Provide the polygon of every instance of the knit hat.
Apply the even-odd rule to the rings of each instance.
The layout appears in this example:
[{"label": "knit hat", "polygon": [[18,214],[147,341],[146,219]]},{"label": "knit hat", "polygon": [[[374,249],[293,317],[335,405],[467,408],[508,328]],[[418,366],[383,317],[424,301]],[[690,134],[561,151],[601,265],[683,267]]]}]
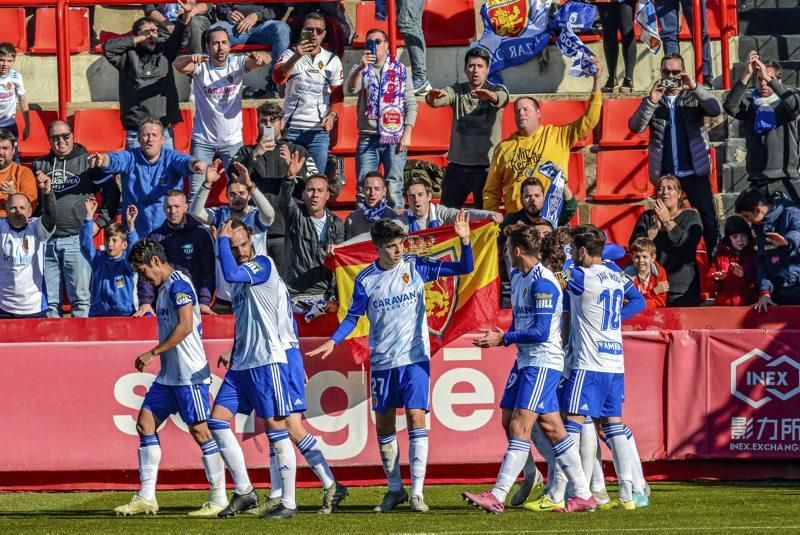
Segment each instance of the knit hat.
[{"label": "knit hat", "polygon": [[751,237],[751,229],[748,223],[741,217],[737,215],[731,215],[726,219],[724,227],[724,236],[728,237],[734,234],[743,233]]}]

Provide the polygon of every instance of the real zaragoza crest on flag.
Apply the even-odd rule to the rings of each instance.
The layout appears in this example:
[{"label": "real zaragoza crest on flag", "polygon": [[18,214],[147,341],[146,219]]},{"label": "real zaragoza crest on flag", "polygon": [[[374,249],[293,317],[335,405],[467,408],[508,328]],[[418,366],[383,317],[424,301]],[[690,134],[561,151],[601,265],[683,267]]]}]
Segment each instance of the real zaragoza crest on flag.
[{"label": "real zaragoza crest on flag", "polygon": [[[471,222],[471,241],[474,259],[474,269],[472,273],[456,277],[445,277],[426,283],[425,302],[430,338],[431,356],[443,346],[462,335],[490,323],[497,317],[499,306],[499,273],[497,247],[498,225],[489,221]],[[377,252],[371,240],[337,248],[326,263],[335,273],[339,303],[339,319],[343,321],[350,305],[356,277],[360,271],[377,259]],[[406,254],[426,256],[445,261],[458,262],[461,252],[460,238],[455,234],[452,224],[409,234],[404,244]],[[360,319],[347,341],[356,362],[361,363],[368,359],[370,349],[368,345],[369,322],[365,314]]]}]

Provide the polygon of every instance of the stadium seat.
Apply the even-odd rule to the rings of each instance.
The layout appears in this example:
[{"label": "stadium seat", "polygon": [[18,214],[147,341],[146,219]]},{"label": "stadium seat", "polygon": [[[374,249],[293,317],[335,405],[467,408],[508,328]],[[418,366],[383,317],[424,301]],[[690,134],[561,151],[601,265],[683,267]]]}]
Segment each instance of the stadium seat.
[{"label": "stadium seat", "polygon": [[638,217],[645,211],[645,206],[641,205],[617,204],[605,204],[601,205],[592,205],[590,213],[590,223],[602,229],[607,234],[607,241],[616,243],[626,248]]},{"label": "stadium seat", "polygon": [[354,154],[353,155],[339,156],[340,167],[342,166],[345,183],[336,200],[331,200],[329,203],[331,207],[355,209],[355,201],[357,180],[355,158]]},{"label": "stadium seat", "polygon": [[[559,126],[571,123],[584,114],[588,106],[588,101],[578,100],[567,100],[556,99],[541,102],[541,124],[550,124]],[[504,110],[502,124],[502,137],[504,139],[516,132],[515,115],[512,101]],[[592,133],[579,140],[575,147],[583,147],[591,143],[592,139]]]},{"label": "stadium seat", "polygon": [[[367,32],[371,29],[380,29],[388,34],[388,25],[387,21],[379,21],[375,19],[375,1],[361,1],[356,4],[356,9],[355,13],[356,21],[356,35],[352,43],[352,48],[364,48],[366,39]],[[404,46],[405,43],[401,34],[397,31],[397,46]]]},{"label": "stadium seat", "polygon": [[574,196],[579,200],[583,200],[586,196],[585,160],[584,154],[581,152],[571,152],[569,162],[567,183]]},{"label": "stadium seat", "polygon": [[74,135],[75,141],[85,146],[89,152],[105,152],[121,150],[125,148],[125,131],[120,122],[119,109],[79,109],[74,112]]},{"label": "stadium seat", "polygon": [[246,146],[255,144],[259,134],[258,123],[258,113],[256,108],[242,108],[243,132],[243,144]]},{"label": "stadium seat", "polygon": [[4,8],[0,10],[0,27],[4,28],[2,37],[3,41],[11,43],[16,49],[19,54],[27,50],[27,32],[24,8]]},{"label": "stadium seat", "polygon": [[[33,54],[54,54],[56,50],[56,10],[52,8],[37,8],[35,14],[34,43],[29,52]],[[89,13],[87,8],[68,8],[69,45],[70,53],[88,52],[90,43],[89,28]]]},{"label": "stadium seat", "polygon": [[192,130],[193,126],[193,115],[191,109],[181,109],[182,118],[182,122],[176,124],[173,128],[173,140],[175,149],[181,152],[187,153],[190,151]]},{"label": "stadium seat", "polygon": [[358,140],[357,119],[357,110],[356,105],[344,105],[342,109],[341,117],[338,119],[336,127],[332,135],[330,153],[337,155],[342,155],[346,156],[355,154]]},{"label": "stadium seat", "polygon": [[597,155],[596,180],[594,193],[590,198],[594,201],[643,200],[650,195],[652,188],[649,179],[647,150],[618,150],[614,151],[600,151]]},{"label": "stadium seat", "polygon": [[461,46],[468,45],[475,36],[475,6],[473,0],[426,0],[422,18],[422,25],[426,46]]},{"label": "stadium seat", "polygon": [[[25,140],[19,140],[19,154],[22,159],[32,159],[47,154],[50,150],[47,127],[50,123],[58,118],[57,111],[30,110],[29,116],[30,120],[30,136]],[[22,112],[16,112],[16,121],[20,134],[24,127]]]},{"label": "stadium seat", "polygon": [[409,154],[445,152],[449,149],[452,115],[452,110],[450,106],[434,108],[420,102],[418,106],[419,111],[413,131],[411,145],[409,149]]},{"label": "stadium seat", "polygon": [[609,148],[621,147],[625,148],[643,146],[647,146],[649,138],[649,127],[639,134],[629,131],[628,121],[640,104],[642,99],[625,98],[623,99],[609,99],[604,101],[601,119],[601,136],[599,142],[600,147]]}]

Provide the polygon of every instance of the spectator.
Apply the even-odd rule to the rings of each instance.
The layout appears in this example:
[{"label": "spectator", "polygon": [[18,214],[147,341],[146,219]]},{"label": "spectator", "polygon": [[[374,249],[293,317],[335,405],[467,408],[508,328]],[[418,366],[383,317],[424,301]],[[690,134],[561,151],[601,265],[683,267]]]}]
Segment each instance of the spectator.
[{"label": "spectator", "polygon": [[669,54],[662,58],[661,67],[662,79],[658,80],[629,120],[629,129],[635,132],[643,132],[649,125],[650,131],[648,151],[650,179],[654,184],[664,175],[676,175],[691,205],[699,212],[707,251],[711,254],[718,240],[718,224],[709,176],[711,169],[708,135],[705,126],[705,117],[718,117],[721,113],[721,103],[705,86],[697,84],[686,72],[683,58],[677,54]]},{"label": "spectator", "polygon": [[312,12],[319,12],[325,17],[328,30],[323,41],[324,47],[340,57],[344,57],[345,45],[351,44],[355,33],[351,22],[346,13],[344,2],[335,0],[329,0],[320,2],[291,2],[287,4],[292,7],[291,15],[286,19],[291,29],[292,42],[298,42],[305,16]]},{"label": "spectator", "polygon": [[127,261],[127,257],[138,238],[135,228],[135,220],[139,212],[135,205],[130,205],[126,213],[127,235],[122,225],[115,222],[105,227],[104,238],[104,250],[100,251],[96,250],[93,241],[95,223],[93,218],[98,207],[97,198],[87,197],[84,203],[86,216],[80,231],[80,247],[82,255],[91,267],[91,304],[89,310],[89,317],[108,316],[130,316],[135,312],[134,299],[134,270]]},{"label": "spectator", "polygon": [[471,192],[474,207],[480,209],[483,203],[483,192],[486,182],[493,148],[500,143],[503,109],[509,101],[509,92],[503,85],[493,84],[487,81],[491,58],[485,49],[478,47],[467,50],[464,70],[468,82],[456,83],[444,89],[432,89],[424,98],[431,107],[452,106],[453,116],[448,154],[448,163],[442,183],[441,203],[456,208],[462,208]]},{"label": "spectator", "polygon": [[632,262],[624,271],[631,279],[634,285],[644,297],[648,308],[660,308],[666,306],[666,298],[669,287],[667,274],[663,267],[656,261],[657,248],[654,242],[649,238],[642,237],[634,239],[630,246]]},{"label": "spectator", "polygon": [[[613,93],[618,86],[616,77],[619,54],[619,44],[622,44],[623,56],[623,61],[625,73],[622,83],[619,87],[619,93],[629,93],[633,91],[633,77],[636,60],[636,41],[634,33],[634,18],[637,5],[636,0],[621,0],[612,2],[595,2],[602,27],[603,48],[608,76],[606,83],[601,90],[606,93]],[[619,34],[622,40],[617,40]]]},{"label": "spectator", "polygon": [[390,55],[387,35],[382,30],[372,29],[367,32],[366,40],[375,42],[376,52],[375,56],[366,47],[360,63],[353,66],[347,81],[348,94],[358,95],[357,106],[357,125],[359,136],[356,153],[357,197],[360,204],[364,202],[363,183],[367,173],[376,171],[382,163],[388,188],[388,202],[394,209],[403,209],[403,176],[408,150],[417,113],[417,104],[407,68],[397,58]]},{"label": "spectator", "polygon": [[737,215],[733,215],[727,218],[724,228],[724,237],[720,242],[708,273],[709,286],[716,291],[715,306],[732,306],[751,305],[756,301],[757,295],[755,284],[755,260],[756,256],[755,243],[751,228],[743,218]]},{"label": "spectator", "polygon": [[289,46],[290,42],[290,30],[288,25],[281,20],[288,10],[287,6],[275,3],[269,4],[261,4],[244,3],[240,4],[218,4],[216,9],[219,22],[215,23],[214,28],[222,28],[227,32],[231,45],[250,44],[260,44],[271,47],[271,62],[267,75],[265,89],[258,91],[247,91],[248,98],[279,98],[277,88],[271,78],[275,63]]},{"label": "spectator", "polygon": [[[797,185],[800,180],[798,148],[798,127],[797,120],[800,115],[800,96],[797,91],[786,87],[782,82],[782,70],[777,62],[767,60],[763,62],[756,51],[750,51],[746,69],[727,96],[724,105],[726,112],[743,123],[746,147],[746,168],[751,185],[760,188],[767,198],[773,190],[784,190],[796,204],[800,205]],[[752,93],[746,89],[754,71],[758,75]]]},{"label": "spectator", "polygon": [[[238,162],[245,166],[254,184],[265,195],[272,206],[277,206],[280,188],[287,176],[291,155],[297,153],[304,163],[298,173],[299,178],[292,196],[298,200],[302,198],[305,182],[310,175],[317,174],[317,168],[305,147],[288,142],[281,138],[283,127],[283,110],[280,105],[272,102],[265,102],[258,109],[258,114],[260,129],[256,145],[243,147],[233,159],[234,164]],[[283,278],[285,224],[282,211],[278,209],[267,235],[267,253],[274,261],[279,272]],[[230,167],[228,173],[235,175],[235,168]]]},{"label": "spectator", "polygon": [[42,218],[31,218],[33,208],[28,197],[20,193],[11,193],[5,203],[5,210],[8,215],[0,219],[0,247],[3,252],[0,263],[0,318],[45,318],[47,313],[47,303],[44,285],[44,261],[45,243],[55,229],[55,200],[48,176],[38,181],[38,186],[42,200]]},{"label": "spectator", "polygon": [[703,231],[700,217],[695,210],[682,208],[682,194],[681,181],[673,175],[665,175],[657,182],[655,207],[644,212],[637,220],[629,244],[630,246],[637,238],[646,237],[656,244],[656,260],[666,270],[669,287],[666,302],[669,307],[696,306],[700,304],[700,281],[696,259],[696,253]]},{"label": "spectator", "polygon": [[324,266],[324,259],[332,245],[342,243],[344,239],[344,227],[340,219],[325,207],[329,197],[328,178],[321,174],[312,175],[306,180],[302,204],[298,204],[292,197],[297,177],[303,163],[300,153],[292,153],[287,176],[282,185],[279,196],[279,207],[283,214],[285,222],[285,235],[284,280],[292,296],[293,302],[305,312],[312,311],[323,302],[325,312],[334,314],[338,310],[333,273]]},{"label": "spectator", "polygon": [[424,6],[424,0],[396,0],[397,28],[403,36],[411,64],[414,92],[416,96],[425,96],[432,88],[427,78],[426,53],[426,45],[422,27],[422,17]]},{"label": "spectator", "polygon": [[[507,215],[500,224],[500,228],[504,235],[508,234],[510,227],[519,223],[530,225],[540,218],[545,196],[543,184],[537,177],[530,177],[523,181],[520,189],[523,207],[520,211]],[[569,188],[565,185],[564,192],[564,206],[558,217],[558,226],[566,225],[579,209],[577,201]]]},{"label": "spectator", "polygon": [[525,179],[535,175],[541,180],[546,192],[550,188],[551,180],[540,172],[540,164],[551,162],[561,169],[567,170],[571,147],[592,130],[599,120],[602,101],[600,90],[602,68],[598,59],[594,58],[595,71],[593,75],[594,83],[587,110],[584,115],[572,123],[563,126],[541,125],[541,104],[533,97],[520,97],[515,102],[514,107],[517,132],[499,144],[494,150],[483,195],[483,209],[497,212],[503,202],[507,215],[522,210],[520,195],[520,185]]},{"label": "spectator", "polygon": [[[680,51],[678,36],[681,23],[679,10],[681,6],[690,31],[694,33],[692,0],[655,0],[654,4],[657,18],[661,28],[660,36],[662,40],[665,57],[678,55]],[[710,41],[707,26],[707,15],[706,0],[700,0],[701,12],[702,68],[704,81],[703,85],[708,89],[712,89],[712,82],[713,77]]]},{"label": "spectator", "polygon": [[388,205],[386,197],[387,193],[386,181],[380,171],[371,171],[366,174],[363,184],[364,204],[349,214],[344,223],[346,240],[369,232],[373,224],[380,219],[394,219],[399,215]]},{"label": "spectator", "polygon": [[[199,54],[203,52],[203,44],[204,34],[210,27],[213,21],[212,12],[207,3],[197,1],[191,8],[188,24],[185,28],[181,44],[181,48],[187,48],[191,54]],[[184,7],[179,3],[169,3],[165,4],[145,4],[144,9],[144,15],[153,19],[158,24],[158,35],[160,39],[168,39],[175,29],[177,22],[184,13]],[[190,1],[186,3],[187,7],[191,5]]]},{"label": "spectator", "polygon": [[800,304],[800,210],[789,201],[783,193],[777,192],[767,199],[759,189],[751,188],[738,195],[734,206],[736,213],[750,223],[755,233],[756,248],[755,271],[755,282],[760,296],[753,308],[764,313],[769,305]]},{"label": "spectator", "polygon": [[51,149],[48,154],[34,160],[33,170],[39,180],[42,174],[50,177],[52,188],[56,201],[56,210],[53,215],[56,223],[55,232],[47,242],[45,258],[45,279],[49,306],[48,317],[61,317],[62,278],[66,289],[66,293],[71,305],[70,314],[74,317],[84,317],[89,316],[91,267],[81,254],[80,233],[85,216],[85,201],[99,192],[102,196],[103,204],[94,227],[94,234],[114,220],[118,212],[120,192],[112,176],[89,166],[87,149],[75,141],[69,124],[58,119],[48,126],[48,135]]},{"label": "spectator", "polygon": [[[211,234],[196,219],[186,217],[189,208],[185,194],[181,190],[168,190],[164,199],[163,207],[166,219],[162,225],[150,234],[149,238],[161,244],[166,252],[167,260],[177,269],[188,275],[197,291],[201,314],[216,315],[210,308],[215,290],[214,244]],[[141,316],[153,313],[156,295],[153,285],[144,278],[140,276],[137,288],[139,307],[133,316]]]},{"label": "spectator", "polygon": [[[399,216],[395,221],[407,232],[412,232],[454,223],[460,210],[432,203],[432,192],[429,182],[418,178],[410,181],[406,187],[406,193],[408,208],[407,212]],[[498,223],[503,222],[503,216],[499,213],[486,210],[469,209],[465,211],[472,220],[481,219],[488,219]]]},{"label": "spectator", "polygon": [[[29,106],[26,95],[22,74],[13,69],[15,65],[17,51],[11,43],[0,43],[0,128],[10,131],[16,139],[20,139],[16,119],[17,103],[22,113],[24,126],[21,140],[29,137],[30,127]],[[19,163],[19,156],[17,148],[15,147],[13,158],[15,162]]]},{"label": "spectator", "polygon": [[126,149],[139,148],[139,128],[146,119],[153,117],[160,121],[163,128],[164,144],[169,148],[174,148],[172,126],[182,121],[172,63],[178,55],[187,21],[191,16],[193,1],[179,2],[184,11],[176,21],[173,32],[166,41],[158,41],[158,24],[151,17],[143,17],[134,22],[132,29],[134,35],[111,39],[104,44],[104,56],[119,73],[118,86],[121,122],[126,132]]},{"label": "spectator", "polygon": [[[204,183],[191,205],[191,215],[198,221],[214,228],[218,234],[225,222],[231,219],[240,220],[252,230],[252,244],[256,254],[267,255],[267,231],[275,217],[275,210],[265,196],[258,189],[252,181],[246,167],[236,161],[233,165],[238,175],[238,181],[229,180],[226,188],[229,205],[210,208],[206,208],[207,198],[214,184],[221,176],[219,170],[220,160],[214,160],[206,171]],[[213,308],[215,313],[232,314],[230,284],[223,276],[217,250],[216,255],[216,296]],[[251,199],[256,206],[250,205]]]},{"label": "spectator", "polygon": [[17,163],[13,160],[17,144],[17,140],[13,133],[6,129],[0,129],[0,217],[6,217],[6,211],[5,206],[10,196],[17,192],[23,194],[31,204],[32,212],[36,210],[38,201],[37,184],[33,174],[30,169]]},{"label": "spectator", "polygon": [[174,188],[182,186],[184,176],[204,172],[207,164],[172,149],[164,148],[164,129],[158,119],[150,118],[144,120],[139,128],[138,148],[130,148],[124,151],[105,153],[93,153],[88,159],[90,167],[101,167],[107,174],[121,174],[122,206],[123,212],[127,212],[127,207],[132,204],[137,206],[139,214],[136,220],[138,236],[148,236],[165,221],[165,217],[161,204],[167,192]]},{"label": "spectator", "polygon": [[[224,28],[215,27],[206,34],[207,55],[198,54],[179,56],[174,63],[175,70],[191,77],[195,102],[195,111],[192,133],[191,152],[193,157],[208,164],[217,155],[221,156],[224,167],[229,166],[232,158],[243,145],[242,96],[242,85],[245,74],[266,64],[270,59],[267,53],[252,52],[245,56],[231,56],[229,36]],[[194,174],[191,179],[189,201],[194,198],[205,178],[204,174]]]},{"label": "spectator", "polygon": [[273,72],[273,79],[276,84],[286,84],[284,120],[285,136],[288,141],[301,145],[307,148],[318,169],[324,173],[327,163],[330,134],[338,118],[343,98],[343,71],[340,59],[330,52],[321,48],[326,29],[324,17],[317,13],[310,13],[304,18],[303,33],[311,37],[297,43],[296,47],[283,51]]}]

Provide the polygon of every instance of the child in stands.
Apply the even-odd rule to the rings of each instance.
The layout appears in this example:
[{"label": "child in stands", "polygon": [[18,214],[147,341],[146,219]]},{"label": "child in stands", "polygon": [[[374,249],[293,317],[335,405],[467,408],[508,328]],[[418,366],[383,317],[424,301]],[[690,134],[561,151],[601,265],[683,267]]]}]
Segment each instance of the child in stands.
[{"label": "child in stands", "polygon": [[[14,69],[17,51],[11,43],[0,43],[0,127],[13,133],[15,138],[24,140],[28,138],[30,130],[29,108],[24,85],[22,75]],[[22,136],[20,139],[16,118],[17,103],[23,115],[24,126]],[[18,149],[15,146],[14,161],[20,163]]]},{"label": "child in stands", "polygon": [[716,289],[716,296],[715,305],[722,306],[731,306],[750,305],[756,302],[756,291],[754,274],[755,264],[755,241],[750,227],[744,219],[737,215],[732,215],[726,220],[724,228],[724,239],[720,241],[708,275],[710,286]]},{"label": "child in stands", "polygon": [[666,298],[669,287],[666,271],[656,260],[656,247],[654,242],[647,238],[640,237],[633,241],[630,248],[633,263],[625,271],[631,278],[635,287],[640,291],[645,298],[648,308],[657,308],[666,306]]}]

